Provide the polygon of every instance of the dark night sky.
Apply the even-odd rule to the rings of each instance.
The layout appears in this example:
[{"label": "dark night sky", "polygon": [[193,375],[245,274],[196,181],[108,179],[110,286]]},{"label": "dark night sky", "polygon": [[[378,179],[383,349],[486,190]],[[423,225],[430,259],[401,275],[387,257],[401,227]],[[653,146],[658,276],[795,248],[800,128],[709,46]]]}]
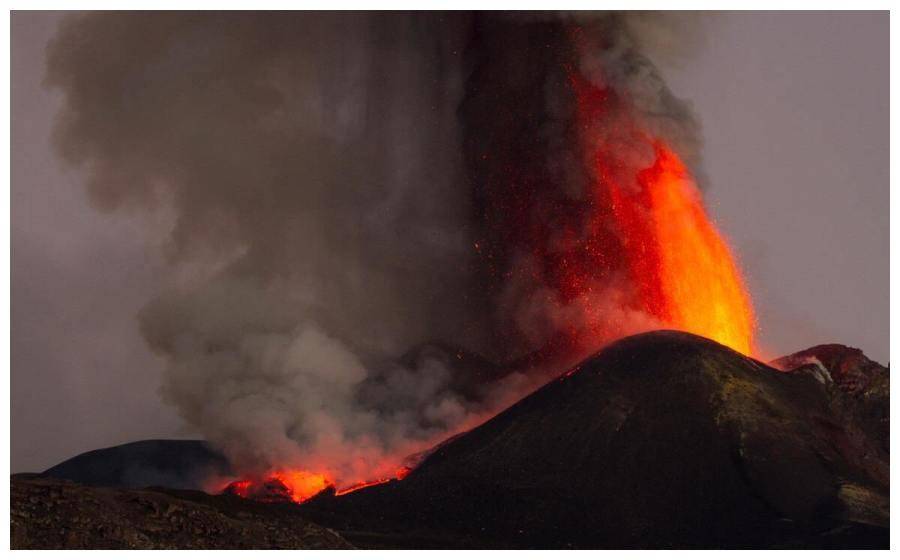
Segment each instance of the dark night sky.
[{"label": "dark night sky", "polygon": [[[771,357],[820,343],[836,341],[862,348],[871,358],[888,362],[889,244],[889,17],[885,13],[738,13],[710,16],[703,45],[690,60],[659,61],[674,93],[691,100],[704,125],[706,171],[710,184],[707,201],[711,212],[741,258],[758,311],[762,352]],[[178,418],[156,395],[161,364],[144,346],[134,316],[153,292],[166,267],[147,231],[160,227],[127,214],[99,214],[87,204],[80,174],[63,168],[49,149],[49,134],[59,98],[41,88],[44,47],[60,16],[52,13],[14,13],[12,19],[12,472],[42,469],[81,451],[143,438],[184,436]]]}]

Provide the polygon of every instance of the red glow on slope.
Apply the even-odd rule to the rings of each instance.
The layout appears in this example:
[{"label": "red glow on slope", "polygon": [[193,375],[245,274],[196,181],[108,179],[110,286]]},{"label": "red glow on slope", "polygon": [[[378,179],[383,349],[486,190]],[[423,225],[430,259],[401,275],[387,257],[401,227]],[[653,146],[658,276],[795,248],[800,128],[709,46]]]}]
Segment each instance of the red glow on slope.
[{"label": "red glow on slope", "polygon": [[[327,475],[300,470],[283,470],[273,472],[262,478],[250,478],[230,482],[220,492],[263,502],[288,502],[301,503],[317,495],[328,488],[335,488]],[[402,467],[397,470],[395,476],[368,481],[363,481],[335,490],[335,495],[344,495],[365,488],[404,478],[411,471],[407,467]]]},{"label": "red glow on slope", "polygon": [[289,490],[293,501],[298,503],[310,498],[331,485],[325,475],[298,470],[291,471],[280,471],[273,474],[272,476],[286,486]]}]

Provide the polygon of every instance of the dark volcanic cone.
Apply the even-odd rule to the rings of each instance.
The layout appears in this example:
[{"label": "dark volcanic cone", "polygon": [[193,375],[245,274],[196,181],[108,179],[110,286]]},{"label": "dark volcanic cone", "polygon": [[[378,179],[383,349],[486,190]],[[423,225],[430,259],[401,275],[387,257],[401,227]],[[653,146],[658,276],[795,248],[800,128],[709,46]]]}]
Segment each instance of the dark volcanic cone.
[{"label": "dark volcanic cone", "polygon": [[802,368],[790,373],[779,371],[706,339],[680,332],[662,331],[624,338],[476,429],[442,446],[403,480],[336,497],[316,498],[303,507],[316,521],[351,534],[356,531],[433,538],[455,544],[566,547],[887,546],[889,457],[867,423],[835,397],[833,383]]},{"label": "dark volcanic cone", "polygon": [[144,440],[87,452],[61,462],[40,474],[45,477],[70,481],[92,486],[131,488],[142,488],[152,486],[175,488],[200,489],[212,476],[228,476],[232,470],[225,457],[211,448],[206,442],[199,440]]}]

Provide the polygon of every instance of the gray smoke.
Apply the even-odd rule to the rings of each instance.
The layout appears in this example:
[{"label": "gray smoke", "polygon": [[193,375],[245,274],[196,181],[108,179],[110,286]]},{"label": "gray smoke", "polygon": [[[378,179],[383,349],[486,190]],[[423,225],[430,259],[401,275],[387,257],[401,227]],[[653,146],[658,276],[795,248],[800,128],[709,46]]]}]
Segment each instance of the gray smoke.
[{"label": "gray smoke", "polygon": [[[587,17],[583,22],[576,16],[582,30],[579,34],[582,44],[579,68],[584,76],[598,86],[611,88],[629,101],[628,116],[638,122],[641,130],[666,140],[692,170],[696,177],[702,177],[701,157],[702,137],[700,124],[689,103],[672,94],[651,58],[660,59],[667,58],[680,59],[696,49],[702,40],[698,16],[679,12],[631,12],[611,15],[600,19]],[[626,145],[633,146],[633,150],[616,150],[620,154],[642,156],[641,160],[625,167],[641,169],[653,164],[653,154],[644,141],[628,139]],[[604,122],[596,131],[599,138],[606,138],[616,127]]]},{"label": "gray smoke", "polygon": [[[655,49],[649,36],[664,38],[655,16],[300,13],[96,13],[73,15],[66,19],[48,50],[47,85],[62,90],[66,101],[57,123],[56,144],[63,159],[85,170],[89,195],[99,210],[154,213],[168,226],[163,245],[171,261],[171,280],[139,315],[142,332],[152,348],[167,358],[162,397],[243,470],[258,471],[287,465],[322,471],[345,483],[389,474],[401,458],[471,425],[534,385],[534,376],[513,374],[480,391],[461,386],[459,378],[470,374],[456,350],[401,354],[427,340],[492,355],[497,340],[523,338],[523,332],[578,319],[560,309],[508,309],[502,290],[487,291],[475,244],[485,225],[471,198],[479,186],[465,160],[467,138],[494,124],[459,120],[460,103],[478,93],[471,62],[481,56],[470,40],[479,19],[548,20],[559,26],[581,24],[589,41],[579,60],[583,74],[625,92],[653,131],[672,140],[693,163],[699,153],[698,131],[684,105],[673,98],[639,49]],[[565,145],[562,127],[550,124],[535,128],[552,145]],[[564,102],[545,79],[544,108]],[[516,258],[502,262],[513,284],[521,280]],[[524,338],[532,350],[550,336]]]}]

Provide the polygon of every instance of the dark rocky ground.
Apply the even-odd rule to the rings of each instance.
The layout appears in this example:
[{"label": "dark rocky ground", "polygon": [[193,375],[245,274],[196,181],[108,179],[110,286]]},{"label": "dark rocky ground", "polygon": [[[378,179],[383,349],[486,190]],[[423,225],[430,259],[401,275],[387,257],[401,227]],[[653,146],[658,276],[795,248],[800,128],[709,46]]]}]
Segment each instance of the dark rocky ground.
[{"label": "dark rocky ground", "polygon": [[[127,546],[224,547],[302,546],[321,541],[283,532],[294,526],[325,535],[307,520],[334,529],[357,547],[654,548],[887,548],[889,544],[889,371],[853,349],[834,344],[815,348],[776,361],[780,371],[705,339],[682,333],[663,331],[630,337],[612,345],[476,429],[447,441],[404,479],[337,497],[328,491],[302,505],[256,503],[231,496],[210,496],[196,491],[169,489],[130,491],[64,486],[67,505],[57,504],[56,483],[18,480],[13,481],[13,543],[32,548],[55,534],[54,546],[125,546],[128,534]],[[160,514],[173,502],[203,521],[195,530],[180,513],[178,525]],[[161,454],[169,459],[154,462],[158,471],[172,460],[172,453]],[[54,470],[71,477],[84,469]],[[104,466],[103,457],[91,456],[92,465]],[[115,512],[116,523],[104,521],[107,511]]]},{"label": "dark rocky ground", "polygon": [[308,521],[297,513],[296,508],[281,509],[261,508],[238,498],[223,497],[210,501],[196,495],[176,496],[155,489],[131,490],[91,487],[46,478],[13,476],[11,483],[11,548],[16,549],[233,549],[238,548],[323,549],[353,548],[348,542],[336,533]]}]

